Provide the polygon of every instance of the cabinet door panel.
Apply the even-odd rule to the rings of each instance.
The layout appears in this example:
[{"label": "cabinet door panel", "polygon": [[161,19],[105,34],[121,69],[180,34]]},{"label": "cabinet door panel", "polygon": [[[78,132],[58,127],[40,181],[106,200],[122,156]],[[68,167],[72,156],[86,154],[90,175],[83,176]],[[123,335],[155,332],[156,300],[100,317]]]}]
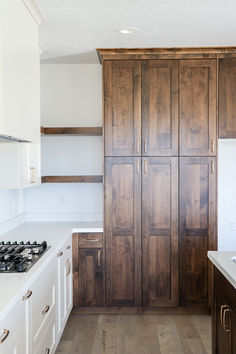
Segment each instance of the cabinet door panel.
[{"label": "cabinet door panel", "polygon": [[96,249],[79,249],[79,280],[78,303],[79,306],[103,306],[103,251],[100,249]]},{"label": "cabinet door panel", "polygon": [[177,158],[161,158],[143,158],[142,193],[142,264],[143,286],[143,305],[148,306],[176,306],[178,302],[178,223],[177,219],[178,215],[177,211],[178,207],[178,165]]},{"label": "cabinet door panel", "polygon": [[221,59],[219,65],[219,138],[236,138],[236,102],[235,98],[236,86],[236,59]]},{"label": "cabinet door panel", "polygon": [[141,267],[140,259],[141,227],[141,158],[125,157],[123,158],[105,158],[105,222],[106,256],[106,305],[140,305]]},{"label": "cabinet door panel", "polygon": [[216,62],[213,58],[212,60],[180,60],[179,67],[179,100],[180,122],[180,155],[187,156],[201,156],[216,155]]},{"label": "cabinet door panel", "polygon": [[176,156],[178,152],[178,60],[150,60],[148,61],[143,61],[142,68],[142,137],[143,141],[142,150],[143,155],[152,156]]},{"label": "cabinet door panel", "polygon": [[141,61],[105,61],[104,66],[104,112],[105,146],[105,156],[137,156],[141,154],[140,149],[141,151]]},{"label": "cabinet door panel", "polygon": [[179,212],[180,228],[180,258],[181,262],[180,273],[180,282],[181,286],[180,291],[182,305],[191,302],[205,302],[207,299],[207,283],[208,279],[207,270],[207,250],[215,249],[216,245],[216,212],[215,208],[216,196],[216,191],[215,158],[199,157],[182,157],[180,160],[180,208]]}]

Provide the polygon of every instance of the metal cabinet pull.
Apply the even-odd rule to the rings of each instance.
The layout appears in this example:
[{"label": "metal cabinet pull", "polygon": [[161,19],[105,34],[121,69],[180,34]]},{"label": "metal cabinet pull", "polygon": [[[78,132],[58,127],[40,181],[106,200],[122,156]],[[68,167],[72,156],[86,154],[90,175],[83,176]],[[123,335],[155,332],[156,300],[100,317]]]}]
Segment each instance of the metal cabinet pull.
[{"label": "metal cabinet pull", "polygon": [[50,307],[49,305],[46,305],[44,309],[42,311],[43,316],[45,314],[49,311]]},{"label": "metal cabinet pull", "polygon": [[221,305],[220,310],[220,323],[223,328],[223,310],[229,306],[227,305]]},{"label": "metal cabinet pull", "polygon": [[97,238],[95,239],[86,238],[86,241],[93,242],[98,242],[98,239]]},{"label": "metal cabinet pull", "polygon": [[69,259],[66,260],[67,268],[66,276],[70,276],[69,275],[71,271],[71,263]]},{"label": "metal cabinet pull", "polygon": [[61,250],[57,255],[57,257],[59,257],[63,255],[63,252]]},{"label": "metal cabinet pull", "polygon": [[30,170],[30,183],[32,184],[36,182],[35,173],[36,170],[35,167],[31,167]]},{"label": "metal cabinet pull", "polygon": [[145,158],[144,163],[144,174],[147,174],[147,161]]},{"label": "metal cabinet pull", "polygon": [[0,337],[0,344],[2,344],[7,338],[10,332],[10,331],[5,329],[2,331],[2,335]]},{"label": "metal cabinet pull", "polygon": [[147,153],[147,140],[145,137],[144,142],[144,153]]},{"label": "metal cabinet pull", "polygon": [[23,295],[22,300],[26,300],[31,297],[32,293],[31,289],[30,291],[29,289],[24,296]]},{"label": "metal cabinet pull", "polygon": [[66,250],[69,250],[71,248],[70,245],[67,245]]},{"label": "metal cabinet pull", "polygon": [[214,174],[214,160],[211,160],[211,174]]},{"label": "metal cabinet pull", "polygon": [[101,265],[101,251],[98,251],[97,254],[97,261],[99,268]]},{"label": "metal cabinet pull", "polygon": [[226,324],[226,314],[232,312],[231,308],[227,306],[227,307],[228,308],[224,309],[223,316],[223,327],[224,331],[228,333],[229,332],[231,332],[231,325]]},{"label": "metal cabinet pull", "polygon": [[213,153],[215,149],[214,139],[211,139],[211,152]]},{"label": "metal cabinet pull", "polygon": [[139,153],[139,141],[137,138],[136,143],[136,151],[138,155]]},{"label": "metal cabinet pull", "polygon": [[139,163],[139,159],[137,160],[136,169],[136,173],[139,174],[139,168],[140,170]]},{"label": "metal cabinet pull", "polygon": [[51,352],[50,348],[46,348],[45,353],[45,354],[49,354]]}]

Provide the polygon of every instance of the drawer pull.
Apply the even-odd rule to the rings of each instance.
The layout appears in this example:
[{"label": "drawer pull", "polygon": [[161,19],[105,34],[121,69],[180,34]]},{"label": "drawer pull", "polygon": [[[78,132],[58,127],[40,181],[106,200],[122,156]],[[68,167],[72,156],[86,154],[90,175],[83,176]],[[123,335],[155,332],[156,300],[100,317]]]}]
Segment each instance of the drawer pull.
[{"label": "drawer pull", "polygon": [[233,311],[227,306],[227,307],[228,308],[224,309],[223,316],[223,328],[225,332],[231,332],[231,324],[226,324],[226,313],[229,313]]},{"label": "drawer pull", "polygon": [[67,245],[66,250],[69,250],[71,248],[70,245]]},{"label": "drawer pull", "polygon": [[223,310],[229,306],[227,305],[221,305],[220,310],[220,323],[223,328]]},{"label": "drawer pull", "polygon": [[30,182],[31,184],[36,182],[35,173],[36,170],[35,167],[31,167],[30,170]]},{"label": "drawer pull", "polygon": [[66,276],[70,276],[69,275],[71,271],[71,263],[69,259],[66,260],[67,265],[67,269]]},{"label": "drawer pull", "polygon": [[98,242],[98,239],[91,239],[87,238],[86,241],[93,242]]},{"label": "drawer pull", "polygon": [[45,314],[49,311],[50,307],[49,305],[46,305],[44,309],[42,311],[43,316]]},{"label": "drawer pull", "polygon": [[98,267],[102,266],[101,265],[101,251],[98,251],[97,254],[97,259]]},{"label": "drawer pull", "polygon": [[32,293],[31,289],[30,291],[29,289],[24,296],[23,295],[22,300],[26,300],[31,297]]},{"label": "drawer pull", "polygon": [[2,335],[0,337],[0,344],[2,344],[7,338],[10,332],[9,330],[4,329]]},{"label": "drawer pull", "polygon": [[57,255],[57,257],[59,257],[63,255],[63,252],[61,250]]},{"label": "drawer pull", "polygon": [[45,354],[49,354],[51,351],[48,347],[47,349],[46,347]]}]

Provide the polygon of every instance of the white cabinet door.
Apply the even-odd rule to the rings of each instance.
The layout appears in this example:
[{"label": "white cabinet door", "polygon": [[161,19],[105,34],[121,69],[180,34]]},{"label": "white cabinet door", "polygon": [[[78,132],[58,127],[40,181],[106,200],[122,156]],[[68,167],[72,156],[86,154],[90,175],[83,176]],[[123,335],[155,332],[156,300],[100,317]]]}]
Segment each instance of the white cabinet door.
[{"label": "white cabinet door", "polygon": [[0,182],[0,189],[16,189],[25,188],[33,186],[40,185],[41,181],[41,165],[40,144],[29,143],[7,142],[2,142],[0,145],[0,163],[1,167]]},{"label": "white cabinet door", "polygon": [[29,354],[27,347],[27,332],[26,309],[26,304],[21,298],[14,306],[10,311],[6,317],[0,322],[0,354]]},{"label": "white cabinet door", "polygon": [[71,236],[62,249],[58,254],[58,278],[57,301],[58,307],[57,316],[57,333],[59,337],[64,329],[64,328],[73,305],[73,297],[72,274],[72,239]]},{"label": "white cabinet door", "polygon": [[22,140],[39,143],[40,138],[40,64],[38,38],[38,26],[21,0],[1,0],[0,3],[0,101],[0,135],[9,136]]}]

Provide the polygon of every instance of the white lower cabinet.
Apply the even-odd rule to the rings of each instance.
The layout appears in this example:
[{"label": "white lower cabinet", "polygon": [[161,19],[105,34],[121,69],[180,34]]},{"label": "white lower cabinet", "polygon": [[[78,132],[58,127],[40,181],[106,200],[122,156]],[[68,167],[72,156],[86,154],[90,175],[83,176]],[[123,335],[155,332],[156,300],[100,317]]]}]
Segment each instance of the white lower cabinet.
[{"label": "white lower cabinet", "polygon": [[20,298],[9,312],[0,323],[0,354],[23,354],[27,353],[28,354],[27,349],[27,343],[28,339],[27,332],[27,324],[26,313],[27,315],[26,304]]},{"label": "white lower cabinet", "polygon": [[64,245],[57,255],[58,263],[58,287],[59,291],[57,293],[57,336],[61,336],[62,333],[73,305],[73,291],[72,293],[73,288],[72,284],[73,280],[72,275],[72,241],[71,237]]},{"label": "white lower cabinet", "polygon": [[53,258],[47,266],[29,285],[19,298],[14,306],[0,322],[0,354],[54,354],[73,305],[72,300],[72,237],[70,237],[58,253]]}]

